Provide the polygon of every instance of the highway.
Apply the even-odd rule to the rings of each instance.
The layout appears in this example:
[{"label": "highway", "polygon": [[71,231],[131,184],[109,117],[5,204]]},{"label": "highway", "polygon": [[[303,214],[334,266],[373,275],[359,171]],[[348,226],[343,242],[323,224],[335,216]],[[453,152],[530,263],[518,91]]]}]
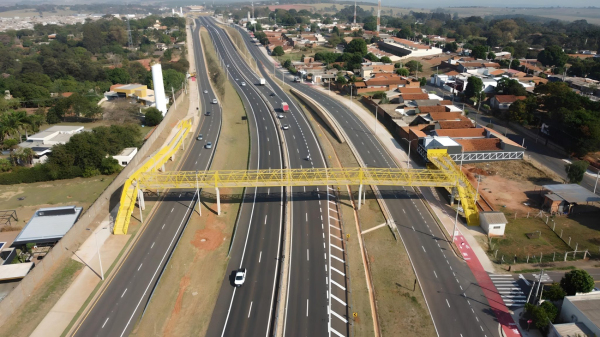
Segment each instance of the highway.
[{"label": "highway", "polygon": [[[196,200],[195,191],[172,191],[163,200],[154,214],[146,225],[137,242],[112,279],[108,280],[109,284],[76,329],[74,336],[128,336],[142,314],[157,281],[187,222]],[[195,141],[197,134],[191,134],[190,137],[194,137],[188,154],[183,160],[182,170],[205,170],[210,168],[214,152],[218,147],[218,140],[221,127],[221,110],[218,104],[211,104],[212,99],[216,97],[209,85],[201,47],[198,40],[197,29],[193,39],[199,93],[203,104],[198,108],[202,112],[198,133],[203,135],[203,141]],[[204,144],[210,140],[213,144],[212,149],[205,149]],[[211,116],[205,116],[205,111],[212,111]],[[208,90],[208,94],[203,94],[203,90]]]},{"label": "highway", "polygon": [[[386,197],[385,202],[391,213],[411,260],[426,299],[438,336],[499,336],[499,332],[497,320],[473,274],[467,265],[455,255],[423,203],[410,188],[403,189],[385,188],[381,187],[381,191]],[[317,90],[313,90],[310,85],[291,82],[291,78],[286,69],[283,73],[286,83],[310,96],[326,108],[344,129],[357,149],[363,161],[370,167],[397,167],[394,161],[374,136],[356,116],[336,100]],[[270,72],[272,68],[272,62],[242,28],[237,27],[244,38],[252,56],[259,64],[263,63]],[[278,69],[277,77],[281,79],[282,69]]]},{"label": "highway", "polygon": [[[331,240],[341,240],[340,233],[330,225],[331,217],[329,204],[333,202],[326,186],[314,187],[294,187],[291,192],[291,257],[279,255],[266,260],[279,262],[286,258],[290,263],[289,274],[282,277],[289,277],[288,293],[280,301],[285,301],[287,308],[284,328],[287,336],[328,336],[329,323],[342,336],[348,336],[346,296],[345,290],[346,280],[342,274],[331,278]],[[207,25],[220,57],[224,60],[231,79],[242,97],[246,97],[253,107],[254,118],[270,123],[276,123],[278,128],[289,124],[289,129],[283,130],[289,161],[286,165],[293,168],[325,167],[325,162],[315,135],[304,115],[291,99],[266,75],[266,86],[259,86],[259,78],[242,59],[224,31],[207,18],[201,18],[202,22]],[[256,288],[270,288],[273,275],[253,271],[257,260],[265,259],[264,248],[268,243],[260,241],[253,224],[249,229],[238,227],[228,270],[233,270],[237,264],[240,256],[254,262],[251,268],[246,260],[238,263],[255,275],[240,289],[231,290],[230,280],[224,280],[208,331],[207,336],[246,335],[250,336],[271,335],[274,331],[276,301]],[[329,294],[335,294],[337,301],[331,306],[344,320],[337,317],[332,320],[328,308]],[[274,121],[262,99],[266,99],[282,117]],[[282,100],[290,104],[290,112],[282,113],[280,108]],[[245,233],[248,237],[248,246],[240,249],[240,239]],[[264,213],[260,212],[255,216],[260,227]],[[332,290],[328,289],[333,283],[330,279],[342,286]],[[343,263],[336,265],[337,270],[345,271]],[[333,257],[343,260],[343,254],[334,253]],[[259,133],[263,134],[263,127],[258,124]],[[245,294],[238,298],[237,293]],[[270,307],[265,304],[270,300]],[[278,295],[274,289],[273,295]]]}]

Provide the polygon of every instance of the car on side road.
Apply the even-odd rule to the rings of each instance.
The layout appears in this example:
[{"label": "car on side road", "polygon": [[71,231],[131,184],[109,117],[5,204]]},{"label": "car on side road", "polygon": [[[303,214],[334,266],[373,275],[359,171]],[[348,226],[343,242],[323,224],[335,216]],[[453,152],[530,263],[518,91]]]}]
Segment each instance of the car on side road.
[{"label": "car on side road", "polygon": [[279,119],[283,119],[284,117],[284,116],[280,114],[277,116]]},{"label": "car on side road", "polygon": [[211,116],[211,112],[210,111],[206,111],[205,114],[205,116]]},{"label": "car on side road", "polygon": [[199,141],[203,139],[203,135],[201,134],[200,133],[197,137],[198,142]]},{"label": "car on side road", "polygon": [[208,94],[208,90],[204,90],[204,94]]},{"label": "car on side road", "polygon": [[218,104],[218,103],[217,99],[213,99],[212,102],[212,104]]},{"label": "car on side road", "polygon": [[288,130],[290,128],[288,124],[284,124],[282,127],[283,130]]},{"label": "car on side road", "polygon": [[207,149],[212,149],[212,142],[207,142],[204,147]]},{"label": "car on side road", "polygon": [[241,82],[241,86],[246,86],[246,83],[245,82]]},{"label": "car on side road", "polygon": [[240,268],[237,272],[236,271],[234,283],[236,287],[240,287],[244,284],[246,277],[247,272],[245,268]]}]

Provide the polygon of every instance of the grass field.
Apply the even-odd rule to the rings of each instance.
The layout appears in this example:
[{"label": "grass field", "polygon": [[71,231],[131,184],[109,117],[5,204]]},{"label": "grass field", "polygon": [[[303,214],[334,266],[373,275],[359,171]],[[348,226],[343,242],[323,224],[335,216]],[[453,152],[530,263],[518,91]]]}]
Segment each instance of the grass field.
[{"label": "grass field", "polygon": [[307,57],[311,57],[318,52],[333,52],[334,49],[321,46],[316,46],[318,47],[310,48],[306,51],[302,51],[298,49],[293,49],[287,52],[283,56],[273,57],[280,62],[283,62],[288,59],[292,61],[301,61],[302,54]]},{"label": "grass field", "polygon": [[[205,190],[202,205],[202,217],[194,212],[177,248],[174,253],[163,277],[155,292],[147,312],[132,334],[134,336],[162,336],[177,335],[182,336],[205,335],[225,272],[228,260],[227,253],[234,225],[240,205],[236,203],[222,203],[222,216],[215,215],[216,205],[206,194],[211,194],[215,191]],[[246,114],[242,104],[233,87],[227,82],[225,86],[226,97],[232,98],[223,102],[223,111],[228,111],[223,116],[223,123],[218,146],[211,169],[247,169],[249,145],[248,125],[240,120]],[[221,193],[228,194],[233,193],[237,194],[242,193],[242,189],[222,189]],[[212,46],[204,44],[206,52],[214,53]],[[201,33],[205,39],[209,38],[204,28]]]},{"label": "grass field", "polygon": [[[0,203],[2,210],[16,210],[19,218],[18,224],[12,229],[15,230],[22,228],[27,222],[38,208],[43,207],[52,207],[74,205],[84,207],[84,212],[114,179],[117,174],[108,176],[97,176],[89,178],[79,178],[27,184],[9,185],[0,186]],[[20,201],[19,198],[25,198]]]}]

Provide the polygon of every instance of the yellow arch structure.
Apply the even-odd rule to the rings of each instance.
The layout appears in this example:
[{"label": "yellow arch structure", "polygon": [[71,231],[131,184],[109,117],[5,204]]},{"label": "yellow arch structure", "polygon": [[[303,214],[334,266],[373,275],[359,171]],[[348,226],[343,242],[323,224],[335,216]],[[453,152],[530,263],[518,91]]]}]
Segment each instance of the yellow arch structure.
[{"label": "yellow arch structure", "polygon": [[[173,159],[175,154],[181,145],[183,147],[183,142],[188,133],[191,131],[192,123],[191,119],[179,121],[176,127],[177,131],[175,135],[167,145],[163,147],[153,156],[149,159],[125,181],[123,188],[117,218],[116,216],[113,234],[126,234],[135,205],[137,197],[142,195],[139,183],[140,177],[148,173],[157,172],[160,170],[164,171],[164,165],[168,160]],[[139,206],[142,210],[145,208],[143,198],[140,198]]]},{"label": "yellow arch structure", "polygon": [[[119,213],[116,220],[114,234],[126,234],[128,225],[137,197],[142,210],[144,207],[142,189],[195,189],[199,192],[199,188],[215,188],[217,193],[217,207],[220,214],[220,203],[219,188],[226,187],[252,187],[350,185],[364,185],[444,187],[450,189],[456,188],[469,225],[478,225],[478,214],[475,205],[475,191],[464,174],[460,173],[458,168],[445,150],[429,150],[428,158],[436,169],[371,168],[322,168],[300,169],[237,170],[160,172],[156,169],[147,168],[161,166],[167,160],[162,157],[157,160],[151,160],[129,178],[124,186]],[[151,166],[150,161],[160,165]],[[176,148],[167,153],[173,153]]]}]

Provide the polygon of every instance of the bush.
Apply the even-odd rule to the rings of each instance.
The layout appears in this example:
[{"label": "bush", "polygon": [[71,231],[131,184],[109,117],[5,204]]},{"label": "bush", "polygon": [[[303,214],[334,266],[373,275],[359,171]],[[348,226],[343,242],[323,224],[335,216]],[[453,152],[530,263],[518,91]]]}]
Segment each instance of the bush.
[{"label": "bush", "polygon": [[87,178],[95,176],[100,175],[100,170],[96,168],[90,167],[86,167],[83,171],[83,175],[81,175],[85,178]]},{"label": "bush", "polygon": [[593,290],[594,286],[594,280],[588,272],[580,269],[576,269],[569,272],[564,275],[560,282],[561,288],[565,291],[567,295],[571,296],[577,293],[587,293]]},{"label": "bush", "polygon": [[161,112],[156,108],[155,107],[151,107],[145,111],[145,125],[148,126],[155,126],[159,124],[163,120],[163,116]]},{"label": "bush", "polygon": [[6,149],[10,149],[18,145],[19,143],[17,139],[9,138],[10,139],[5,139],[3,142],[3,147]]},{"label": "bush", "polygon": [[272,56],[280,56],[284,55],[284,51],[282,47],[281,46],[277,46],[273,49],[272,54]]},{"label": "bush", "polygon": [[111,157],[107,157],[102,160],[100,167],[100,172],[105,175],[110,175],[119,172],[122,168],[117,160]]},{"label": "bush", "polygon": [[0,159],[0,172],[7,172],[11,170],[12,166],[11,162],[7,159]]}]

